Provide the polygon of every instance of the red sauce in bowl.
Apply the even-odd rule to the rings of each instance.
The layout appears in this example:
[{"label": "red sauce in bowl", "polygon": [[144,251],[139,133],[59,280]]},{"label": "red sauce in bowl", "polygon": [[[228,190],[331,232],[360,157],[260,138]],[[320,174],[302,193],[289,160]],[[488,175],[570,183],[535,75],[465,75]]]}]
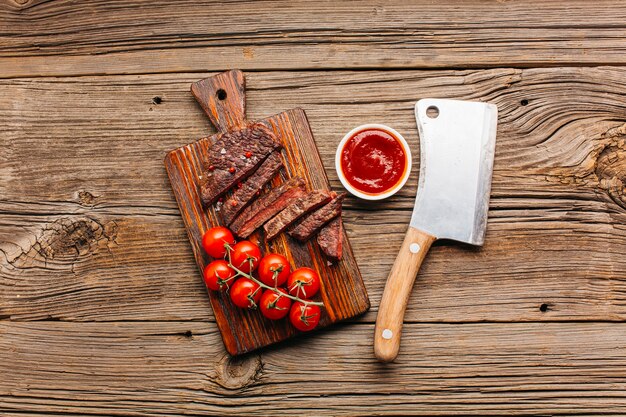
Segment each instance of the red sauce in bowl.
[{"label": "red sauce in bowl", "polygon": [[381,194],[395,187],[403,178],[407,164],[407,158],[403,147],[399,140],[389,132],[377,129],[367,129],[356,133],[346,141],[341,152],[341,168],[344,176],[351,186],[360,191],[367,194]]}]

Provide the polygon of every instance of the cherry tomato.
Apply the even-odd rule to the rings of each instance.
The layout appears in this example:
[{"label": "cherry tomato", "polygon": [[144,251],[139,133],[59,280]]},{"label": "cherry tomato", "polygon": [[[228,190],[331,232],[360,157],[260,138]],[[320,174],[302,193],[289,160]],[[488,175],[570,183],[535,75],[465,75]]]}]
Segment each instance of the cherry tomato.
[{"label": "cherry tomato", "polygon": [[262,290],[260,286],[250,279],[242,277],[236,280],[232,285],[230,292],[231,299],[235,305],[241,308],[256,308],[261,298]]},{"label": "cherry tomato", "polygon": [[207,287],[212,290],[217,291],[226,290],[229,286],[229,280],[235,275],[235,271],[229,267],[227,262],[224,260],[216,260],[207,265],[204,270],[204,280]]},{"label": "cherry tomato", "polygon": [[[261,258],[261,253],[258,246],[249,241],[241,241],[234,246],[231,255],[231,262],[234,267],[246,273],[250,273],[256,269]],[[252,265],[250,265],[250,260],[252,261]]]},{"label": "cherry tomato", "polygon": [[224,227],[213,227],[204,234],[202,240],[202,245],[205,251],[212,257],[217,259],[225,257],[226,251],[226,244],[232,246],[235,242],[234,236],[228,228]]},{"label": "cherry tomato", "polygon": [[289,277],[287,287],[291,295],[301,298],[311,298],[317,293],[320,287],[320,278],[316,271],[307,267],[302,267],[294,270]]},{"label": "cherry tomato", "polygon": [[290,266],[287,260],[283,255],[272,253],[262,258],[259,264],[258,272],[261,282],[269,286],[276,287],[284,284],[289,276],[290,272]]},{"label": "cherry tomato", "polygon": [[287,294],[286,289],[278,288],[278,293],[274,290],[265,290],[260,301],[260,309],[263,315],[267,318],[273,320],[281,319],[289,313],[292,302],[290,299],[280,293]]},{"label": "cherry tomato", "polygon": [[315,305],[307,304],[300,302],[295,302],[291,308],[290,313],[290,321],[294,327],[301,331],[309,331],[314,329],[319,323],[321,312],[319,306]]}]

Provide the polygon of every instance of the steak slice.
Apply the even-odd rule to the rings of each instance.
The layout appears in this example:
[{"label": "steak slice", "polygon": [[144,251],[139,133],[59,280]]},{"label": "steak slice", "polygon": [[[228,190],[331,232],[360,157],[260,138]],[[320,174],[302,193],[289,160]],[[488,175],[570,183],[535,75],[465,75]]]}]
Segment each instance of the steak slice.
[{"label": "steak slice", "polygon": [[328,203],[307,216],[297,224],[288,230],[289,235],[301,241],[305,241],[309,239],[321,229],[325,225],[334,218],[341,214],[341,210],[342,202],[345,197],[346,193],[337,194],[333,193],[333,199]]},{"label": "steak slice", "polygon": [[279,171],[283,166],[279,152],[276,151],[271,153],[269,157],[264,161],[254,173],[243,182],[241,188],[237,188],[229,198],[224,203],[221,210],[222,220],[225,225],[229,225],[233,220],[252,200],[255,196]]},{"label": "steak slice", "polygon": [[209,159],[205,165],[205,169],[200,186],[200,196],[203,204],[208,205],[212,204],[223,194],[239,182],[251,175],[268,156],[272,152],[281,147],[272,131],[264,125],[258,123],[238,131],[224,133],[208,148],[208,155]]},{"label": "steak slice", "polygon": [[319,190],[315,190],[299,198],[290,205],[284,209],[270,220],[263,226],[266,234],[266,240],[270,241],[276,237],[289,226],[301,217],[323,205],[329,202],[332,197],[328,191]]},{"label": "steak slice", "polygon": [[334,260],[340,260],[342,256],[342,244],[343,236],[341,215],[339,215],[322,228],[317,236],[317,241],[321,249],[325,255]]},{"label": "steak slice", "polygon": [[246,238],[267,221],[296,200],[305,194],[305,181],[301,178],[293,178],[263,195],[245,209],[242,212],[231,224],[230,229],[237,235],[242,238]]}]

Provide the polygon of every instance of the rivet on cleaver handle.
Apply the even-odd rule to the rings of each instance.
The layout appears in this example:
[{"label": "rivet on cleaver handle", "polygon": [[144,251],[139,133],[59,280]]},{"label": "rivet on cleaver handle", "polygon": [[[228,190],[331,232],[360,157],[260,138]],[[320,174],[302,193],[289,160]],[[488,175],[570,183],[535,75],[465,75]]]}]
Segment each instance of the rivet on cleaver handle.
[{"label": "rivet on cleaver handle", "polygon": [[393,361],[399,352],[402,325],[407,304],[417,273],[432,243],[437,239],[449,239],[476,245],[482,245],[485,234],[494,155],[497,123],[497,106],[487,103],[433,99],[424,99],[417,102],[415,109],[420,138],[420,175],[416,199],[410,224],[400,251],[391,269],[379,308],[375,330],[374,349],[377,359],[386,362]]}]

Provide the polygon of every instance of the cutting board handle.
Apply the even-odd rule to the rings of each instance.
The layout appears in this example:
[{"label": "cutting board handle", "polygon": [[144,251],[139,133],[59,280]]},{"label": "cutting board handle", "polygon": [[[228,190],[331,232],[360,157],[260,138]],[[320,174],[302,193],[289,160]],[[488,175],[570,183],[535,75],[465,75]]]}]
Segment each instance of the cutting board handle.
[{"label": "cutting board handle", "polygon": [[409,226],[405,238],[388,277],[380,305],[375,326],[374,349],[376,357],[383,362],[390,362],[395,359],[399,351],[402,327],[406,308],[417,273],[425,257],[436,237],[428,233]]},{"label": "cutting board handle", "polygon": [[231,70],[196,82],[191,84],[191,92],[208,116],[215,127],[222,133],[233,130],[238,130],[246,127],[245,104],[245,80],[243,74],[240,70]]}]

